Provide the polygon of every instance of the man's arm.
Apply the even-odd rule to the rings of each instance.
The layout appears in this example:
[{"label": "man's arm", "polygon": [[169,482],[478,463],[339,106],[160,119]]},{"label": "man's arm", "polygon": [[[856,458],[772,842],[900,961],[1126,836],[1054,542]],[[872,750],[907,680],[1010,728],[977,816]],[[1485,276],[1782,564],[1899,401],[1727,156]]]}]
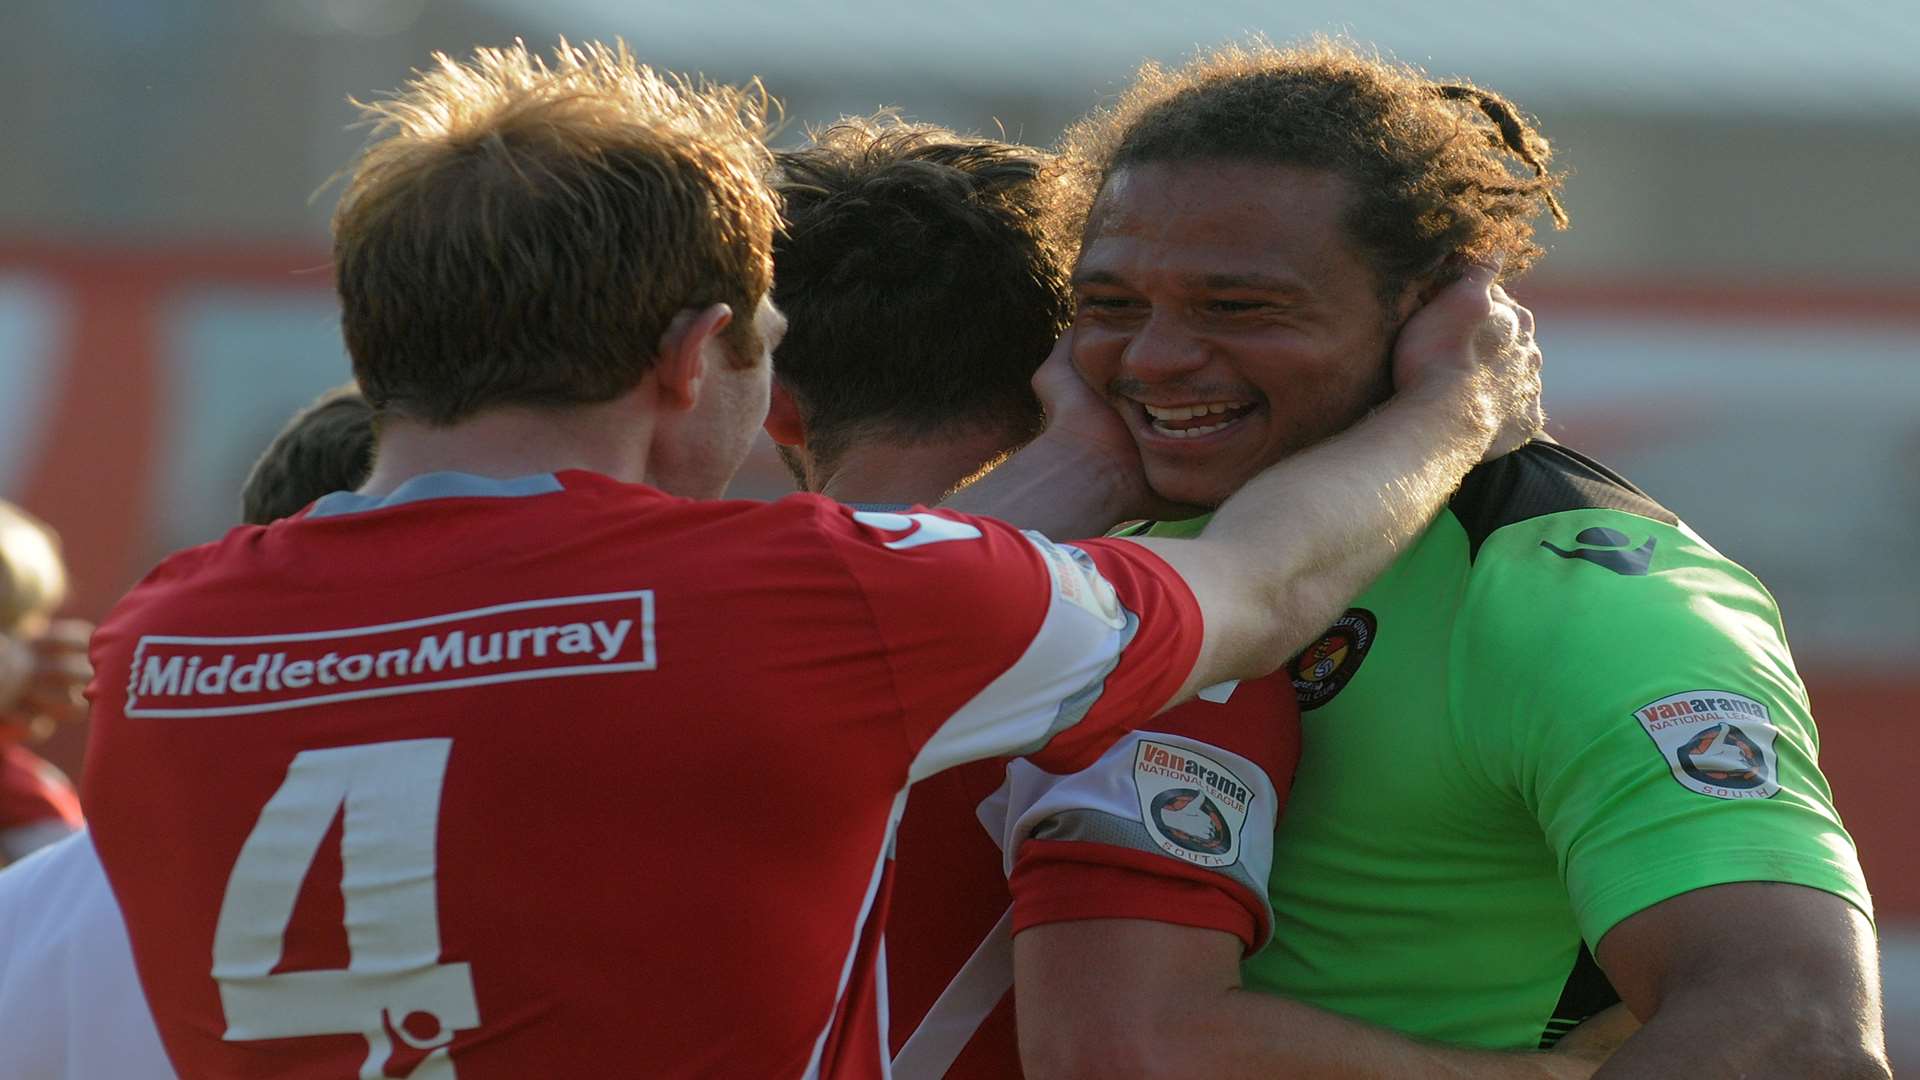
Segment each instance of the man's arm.
[{"label": "man's arm", "polygon": [[1598,1058],[1559,1053],[1479,1051],[1428,1044],[1295,1001],[1240,988],[1241,942],[1231,934],[1144,920],[1100,919],[1046,924],[1032,928],[1014,938],[1017,1019],[1023,1067],[1031,1079],[1072,1078],[1287,1076],[1347,1080],[1546,1080],[1578,1080],[1592,1075]]},{"label": "man's arm", "polygon": [[1622,921],[1604,936],[1595,956],[1626,1004],[1645,1024],[1595,1076],[1609,1080],[1671,1076],[1679,1060],[1690,1075],[1877,1080],[1892,1075],[1885,1056],[1878,966],[1872,929],[1864,915],[1840,897],[1811,888],[1782,883],[1750,882],[1702,888],[1661,902]]}]

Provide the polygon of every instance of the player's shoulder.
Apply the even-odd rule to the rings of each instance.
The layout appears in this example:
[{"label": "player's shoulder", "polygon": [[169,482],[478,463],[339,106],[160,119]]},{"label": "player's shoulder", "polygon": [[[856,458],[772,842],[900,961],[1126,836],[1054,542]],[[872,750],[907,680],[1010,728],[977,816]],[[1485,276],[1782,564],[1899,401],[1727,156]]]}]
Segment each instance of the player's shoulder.
[{"label": "player's shoulder", "polygon": [[966,574],[995,566],[1010,571],[1037,564],[1043,541],[999,520],[944,509],[920,506],[880,509],[844,504],[816,495],[793,495],[779,501],[792,514],[804,514],[808,525],[832,541],[844,558],[923,571],[945,566]]},{"label": "player's shoulder", "polygon": [[231,577],[250,562],[250,557],[269,529],[264,526],[243,525],[235,527],[219,538],[174,552],[159,561],[117,601],[101,621],[92,643],[96,650],[105,642],[115,639],[120,628],[140,620],[155,607],[173,607],[184,596],[213,582]]},{"label": "player's shoulder", "polygon": [[1753,574],[1721,553],[1673,513],[1614,471],[1567,447],[1549,443],[1531,445],[1475,470],[1449,507],[1465,534],[1471,561],[1460,632],[1510,658],[1539,657],[1543,667],[1564,668],[1567,656],[1583,656],[1595,671],[1683,648],[1722,653],[1730,641],[1786,654],[1776,602]]},{"label": "player's shoulder", "polygon": [[1473,470],[1449,504],[1449,514],[1463,532],[1476,580],[1522,578],[1542,588],[1581,589],[1592,586],[1605,593],[1612,581],[1645,579],[1640,592],[1658,592],[1662,586],[1693,587],[1698,578],[1677,578],[1673,572],[1708,570],[1739,579],[1744,586],[1759,587],[1750,574],[1723,555],[1675,514],[1618,473],[1571,448],[1553,443],[1535,443]]},{"label": "player's shoulder", "polygon": [[1470,556],[1477,557],[1488,540],[1505,529],[1538,523],[1558,515],[1591,513],[1599,517],[1619,513],[1674,527],[1680,518],[1619,473],[1571,448],[1552,442],[1534,442],[1472,470],[1447,507],[1466,533]]}]

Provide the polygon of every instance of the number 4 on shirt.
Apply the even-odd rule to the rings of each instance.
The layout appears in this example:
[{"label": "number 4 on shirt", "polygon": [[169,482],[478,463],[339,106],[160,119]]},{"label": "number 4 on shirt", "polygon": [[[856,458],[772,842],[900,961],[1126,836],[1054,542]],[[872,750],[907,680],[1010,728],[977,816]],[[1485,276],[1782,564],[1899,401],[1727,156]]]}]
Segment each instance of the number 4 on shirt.
[{"label": "number 4 on shirt", "polygon": [[[304,751],[297,755],[243,846],[228,881],[215,931],[213,976],[218,984],[230,1041],[355,1034],[367,1038],[370,1050],[359,1075],[378,1078],[394,1052],[423,1059],[411,1074],[418,1080],[446,1080],[456,1075],[445,1050],[456,1032],[480,1025],[470,966],[440,963],[435,846],[440,799],[452,739],[422,739]],[[348,968],[271,973],[283,955],[284,936],[303,882],[336,816],[342,816],[342,893],[351,959]]]}]

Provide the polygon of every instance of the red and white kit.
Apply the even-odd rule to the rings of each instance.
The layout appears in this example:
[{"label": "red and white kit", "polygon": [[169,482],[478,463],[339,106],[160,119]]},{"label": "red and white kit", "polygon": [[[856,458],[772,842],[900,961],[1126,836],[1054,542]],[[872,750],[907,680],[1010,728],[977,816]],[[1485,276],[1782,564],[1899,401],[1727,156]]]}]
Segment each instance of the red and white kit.
[{"label": "red and white kit", "polygon": [[1300,715],[1287,671],[1214,689],[1147,722],[1149,729],[1127,734],[1076,772],[1050,771],[1027,760],[971,763],[914,786],[900,830],[895,892],[886,933],[893,1065],[898,1080],[1007,1080],[1021,1075],[1013,1011],[1012,935],[1029,927],[1079,919],[1136,918],[1232,933],[1250,954],[1267,943],[1273,923],[1266,890],[1274,833],[1300,754]]},{"label": "red and white kit", "polygon": [[23,746],[6,738],[6,732],[0,729],[0,867],[67,836],[83,826],[80,803],[69,781],[58,769]]},{"label": "red and white kit", "polygon": [[1200,648],[1200,614],[1186,585],[1150,552],[1120,540],[1056,546],[995,522],[952,515],[866,513],[804,495],[771,504],[683,500],[581,471],[501,481],[444,473],[415,479],[382,501],[337,493],[298,518],[234,533],[166,560],[112,612],[94,639],[94,734],[85,789],[97,847],[127,921],[137,965],[167,1051],[185,1076],[265,1077],[878,1076],[886,1060],[877,972],[889,850],[909,783],[963,762],[1028,751],[1037,769],[1066,773],[1092,761],[1178,689]]}]

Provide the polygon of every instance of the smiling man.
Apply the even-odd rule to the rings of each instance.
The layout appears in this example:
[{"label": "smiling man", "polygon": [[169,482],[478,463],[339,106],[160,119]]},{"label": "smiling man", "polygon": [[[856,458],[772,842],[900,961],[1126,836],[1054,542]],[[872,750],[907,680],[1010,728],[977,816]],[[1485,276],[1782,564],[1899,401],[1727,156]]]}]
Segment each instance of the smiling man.
[{"label": "smiling man", "polygon": [[[1571,1025],[1621,1000],[1645,1023],[1598,1076],[1884,1076],[1886,1072],[1868,891],[1816,764],[1817,738],[1773,602],[1758,582],[1626,480],[1574,451],[1543,440],[1475,470],[1431,528],[1292,665],[1305,720],[1303,757],[1268,879],[1276,938],[1244,968],[1244,985],[1294,999],[1244,993],[1236,940],[1214,931],[1123,919],[1037,926],[1015,938],[1022,1043],[1030,1075],[1085,1075],[1118,1058],[1146,1073],[1289,1069],[1303,1075],[1404,1075],[1380,1044],[1327,1026],[1310,1004],[1429,1039],[1515,1051],[1553,1044]],[[1546,144],[1506,100],[1468,85],[1447,85],[1336,43],[1227,48],[1171,72],[1150,66],[1116,104],[1068,133],[1066,230],[1080,232],[1072,362],[1111,407],[1106,426],[1055,383],[1054,423],[1123,475],[1130,447],[1154,492],[1171,502],[1214,507],[1260,470],[1359,421],[1394,391],[1389,352],[1418,332],[1407,317],[1467,259],[1503,261],[1509,279],[1537,257],[1531,219],[1560,212]],[[1697,1032],[1722,1027],[1738,1001],[1740,1037],[1702,1043]],[[1189,535],[1198,521],[1147,527],[1145,535]]]},{"label": "smiling man", "polygon": [[[881,935],[894,835],[909,785],[968,761],[1020,753],[1045,772],[1073,772],[1161,709],[1222,682],[1266,675],[1390,557],[1498,437],[1536,430],[1537,363],[1504,325],[1496,348],[1477,347],[1492,276],[1465,280],[1430,324],[1438,346],[1401,364],[1410,385],[1374,419],[1237,492],[1198,541],[1096,540],[1068,547],[978,516],[863,513],[812,495],[758,504],[718,499],[768,412],[770,361],[786,322],[768,298],[779,198],[768,186],[763,95],[656,75],[623,48],[561,46],[549,61],[518,46],[436,61],[367,113],[374,137],[349,171],[333,230],[343,335],[378,428],[371,474],[360,488],[168,558],[115,607],[96,634],[87,798],[94,835],[166,1053],[187,1077],[886,1076]],[[1343,494],[1357,486],[1392,496],[1347,514]]]}]

